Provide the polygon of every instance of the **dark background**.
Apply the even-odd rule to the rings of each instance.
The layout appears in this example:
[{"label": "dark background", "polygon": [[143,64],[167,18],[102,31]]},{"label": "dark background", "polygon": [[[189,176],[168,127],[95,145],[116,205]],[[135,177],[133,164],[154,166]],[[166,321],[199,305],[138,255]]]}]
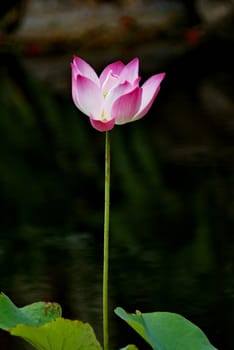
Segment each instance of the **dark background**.
[{"label": "dark background", "polygon": [[[234,240],[233,236],[234,220],[234,165],[233,42],[234,1],[61,1],[11,1],[0,3],[0,146],[0,287],[19,307],[39,300],[57,301],[62,305],[64,317],[84,320],[92,324],[100,341],[102,336],[101,313],[103,199],[104,185],[104,135],[92,129],[87,118],[76,109],[71,99],[70,76],[70,63],[74,54],[83,57],[100,73],[106,64],[119,59],[126,63],[135,56],[140,57],[142,82],[151,75],[164,71],[167,73],[159,94],[151,110],[143,120],[114,128],[111,134],[111,190],[110,305],[111,347],[116,349],[133,342],[142,349],[149,349],[131,329],[115,316],[112,310],[118,305],[130,312],[170,311],[180,313],[202,328],[214,346],[220,349],[232,350],[232,331],[234,308]],[[5,350],[31,348],[1,331],[0,340],[1,348]]]}]

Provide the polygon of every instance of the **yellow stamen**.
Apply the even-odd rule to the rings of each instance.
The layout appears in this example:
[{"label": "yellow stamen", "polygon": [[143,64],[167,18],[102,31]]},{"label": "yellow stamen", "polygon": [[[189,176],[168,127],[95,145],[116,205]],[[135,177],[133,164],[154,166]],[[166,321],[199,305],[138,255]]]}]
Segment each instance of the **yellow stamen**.
[{"label": "yellow stamen", "polygon": [[105,118],[104,110],[102,110],[101,117],[102,122],[103,121],[107,121],[106,116]]}]

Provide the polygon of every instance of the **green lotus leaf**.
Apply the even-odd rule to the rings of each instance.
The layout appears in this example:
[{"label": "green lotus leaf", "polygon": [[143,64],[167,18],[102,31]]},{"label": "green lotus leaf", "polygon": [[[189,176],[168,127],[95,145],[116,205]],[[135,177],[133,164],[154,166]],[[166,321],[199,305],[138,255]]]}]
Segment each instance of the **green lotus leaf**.
[{"label": "green lotus leaf", "polygon": [[102,350],[101,346],[97,340],[94,332],[92,328],[88,323],[84,323],[80,321],[74,321],[62,318],[57,318],[57,319],[48,323],[38,327],[25,325],[18,325],[10,331],[11,334],[22,338],[32,345],[32,346],[38,350]]},{"label": "green lotus leaf", "polygon": [[39,326],[51,321],[56,318],[61,316],[61,309],[60,305],[56,303],[46,302],[37,302],[20,308],[15,305],[5,294],[1,293],[0,296],[0,328],[9,331],[17,325],[22,324],[34,326]]},{"label": "green lotus leaf", "polygon": [[149,343],[154,350],[217,350],[209,341],[205,334],[201,330],[201,329],[182,316],[174,313],[162,312],[142,313],[138,311],[134,314],[130,314],[121,308],[119,307],[115,309],[115,313],[126,322]]}]

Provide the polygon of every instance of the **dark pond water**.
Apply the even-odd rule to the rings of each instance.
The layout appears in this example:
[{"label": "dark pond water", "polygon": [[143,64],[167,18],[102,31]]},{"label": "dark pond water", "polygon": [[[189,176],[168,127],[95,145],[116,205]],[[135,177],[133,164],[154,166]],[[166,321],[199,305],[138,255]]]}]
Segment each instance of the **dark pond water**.
[{"label": "dark pond water", "polygon": [[[111,230],[110,253],[110,309],[111,345],[114,350],[131,342],[143,349],[149,349],[133,332],[114,315],[113,311],[116,306],[122,306],[128,311],[168,311],[180,313],[202,328],[214,345],[219,349],[233,350],[232,332],[234,313],[234,205],[234,188],[233,67],[232,40],[211,36],[203,43],[187,52],[176,54],[175,43],[163,47],[171,47],[171,59],[162,51],[167,57],[164,65],[162,58],[155,71],[166,71],[167,75],[158,98],[148,116],[141,121],[121,127],[116,127],[111,134]],[[78,112],[71,101],[69,79],[69,64],[72,54],[65,58],[67,66],[63,72],[63,92],[53,89],[53,84],[39,81],[28,67],[24,56],[0,52],[0,200],[1,210],[0,233],[0,289],[15,301],[18,307],[39,300],[57,301],[62,305],[64,317],[84,320],[92,324],[100,341],[102,336],[101,312],[103,199],[104,183],[104,135],[92,129],[87,118]],[[1,331],[0,336],[1,349],[8,350],[16,349],[23,350],[31,348]],[[151,61],[143,71],[143,79],[153,73]],[[50,65],[56,57],[51,56],[46,59]]]}]

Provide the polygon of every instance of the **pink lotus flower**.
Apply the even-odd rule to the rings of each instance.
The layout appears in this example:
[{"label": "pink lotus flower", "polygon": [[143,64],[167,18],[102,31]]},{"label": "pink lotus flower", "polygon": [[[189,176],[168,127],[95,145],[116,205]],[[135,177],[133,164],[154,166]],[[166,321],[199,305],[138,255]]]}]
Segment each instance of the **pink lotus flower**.
[{"label": "pink lotus flower", "polygon": [[164,72],[150,77],[140,88],[139,83],[141,78],[138,76],[139,64],[139,59],[135,58],[126,65],[119,61],[109,64],[102,72],[99,77],[91,66],[81,58],[75,56],[71,64],[72,72],[72,96],[76,107],[89,117],[92,126],[99,131],[107,131],[112,129],[115,124],[119,125],[138,120],[147,114],[160,89],[160,84],[166,74]]}]

